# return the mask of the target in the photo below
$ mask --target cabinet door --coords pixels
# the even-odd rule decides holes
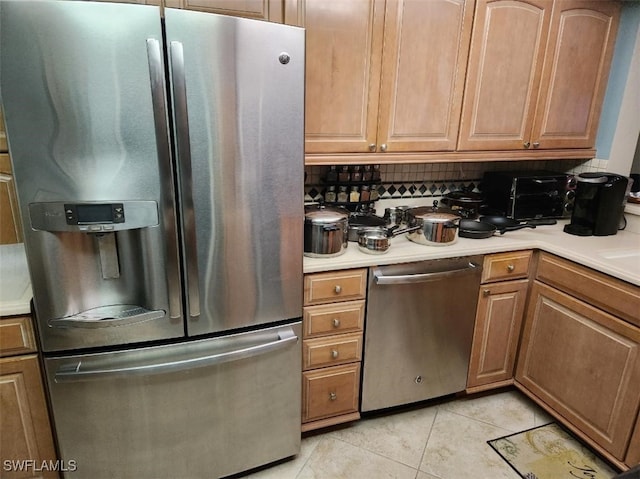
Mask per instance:
[[[524,328],[521,350],[516,373],[516,382],[562,416],[582,432],[618,459],[624,462],[627,445],[634,425],[640,401],[640,329],[555,289],[536,281],[533,288]]]
[[[619,23],[620,7],[619,2],[605,1],[563,0],[554,4],[549,40],[532,138],[533,145],[542,148],[590,148],[594,145]]]
[[[354,152],[375,151],[384,15],[384,0],[297,0],[295,10],[296,18],[287,17],[287,22],[306,27],[306,72],[305,149],[307,153]]]
[[[5,154],[0,154],[0,244],[12,244],[22,242],[22,235],[20,215],[17,199],[14,180],[12,174],[9,156]]]
[[[634,432],[631,439],[626,457],[625,463],[631,467],[640,464],[640,416],[639,414],[635,427]]]
[[[519,280],[482,286],[479,297],[469,371],[467,387],[471,388],[513,379],[516,352],[520,333],[528,285],[528,280]]]
[[[378,132],[378,151],[431,151],[454,150],[456,145],[475,0],[388,0],[386,8]]]
[[[273,22],[282,23],[284,18],[283,7],[284,0],[165,0],[164,3],[166,7],[203,11],[220,14],[251,18],[261,20],[267,20]]]
[[[458,146],[458,150],[510,150],[527,148],[533,124],[535,106],[541,75],[552,9],[552,0],[479,0],[476,10]]]
[[[32,460],[39,466],[45,461],[55,461],[56,457],[46,404],[36,355],[30,355],[0,359],[0,402],[2,406],[2,434],[0,434],[0,456],[4,460],[21,461]],[[33,477],[55,478],[59,475],[54,471],[37,471],[33,469],[25,471],[8,471],[3,468],[2,478],[24,478]]]

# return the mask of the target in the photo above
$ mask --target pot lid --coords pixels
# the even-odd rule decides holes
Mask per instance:
[[[596,172],[588,172],[586,173],[582,173],[577,176],[577,181],[580,182],[597,184],[606,183],[608,179],[607,175],[602,173]]]
[[[329,224],[344,221],[349,217],[349,211],[341,207],[327,207],[323,205],[315,204],[313,205],[305,205],[305,220],[315,224]]]
[[[442,223],[454,221],[461,219],[460,215],[452,213],[448,209],[443,211],[442,209],[431,207],[418,207],[409,209],[409,214],[416,218],[422,219],[424,221],[431,222],[435,222]]]
[[[446,198],[459,201],[461,202],[478,203],[483,201],[483,197],[481,193],[472,192],[461,190],[457,190],[447,193],[444,197]]]
[[[386,221],[382,218],[372,214],[351,213],[349,217],[349,226],[382,226],[386,224]]]

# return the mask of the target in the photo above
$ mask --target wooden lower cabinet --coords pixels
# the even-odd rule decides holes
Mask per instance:
[[[626,457],[625,463],[630,467],[640,465],[640,413],[635,426],[634,432],[631,439]]]
[[[535,281],[532,289],[523,333],[521,350],[516,372],[516,384],[567,421],[569,427],[597,445],[621,463],[625,461],[628,446],[640,406],[640,328],[545,284]]]
[[[480,289],[467,385],[467,391],[472,392],[512,384],[517,350],[529,281],[524,279],[491,284],[482,285]]]
[[[12,479],[35,478],[58,478],[58,473],[54,469],[56,457],[37,355],[23,355],[0,359],[0,425],[1,429],[0,440],[0,457],[2,461],[2,478]]]
[[[362,357],[362,351],[367,269],[356,269],[304,275],[305,302],[303,318],[302,432],[359,419],[360,366]]]

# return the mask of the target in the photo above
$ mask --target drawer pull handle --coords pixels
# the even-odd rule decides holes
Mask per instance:
[[[337,394],[334,392],[330,392],[329,397],[330,401],[335,401],[337,398]]]
[[[334,290],[336,294],[340,294],[342,291],[342,287],[340,285],[336,285],[334,289]]]
[[[484,290],[483,291],[483,296],[486,297],[490,295],[490,290],[486,289]]]
[[[339,355],[339,352],[336,350],[332,350],[331,352],[331,356],[333,359],[337,359]]]
[[[507,267],[507,271],[509,272],[513,272],[515,270],[515,266],[513,264],[509,264]]]
[[[332,321],[333,327],[335,328],[339,328],[340,326],[340,320],[338,318],[334,318]]]

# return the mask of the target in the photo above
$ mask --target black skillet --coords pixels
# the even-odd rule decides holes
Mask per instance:
[[[458,234],[459,236],[464,238],[481,239],[488,238],[494,235],[497,230],[496,226],[492,224],[471,219],[466,219],[464,218],[460,220]]]
[[[481,216],[480,221],[494,225],[498,231],[502,234],[506,231],[512,231],[521,229],[526,228],[536,228],[535,224],[526,223],[522,223],[512,218],[510,218],[503,216],[491,215],[489,216]]]

